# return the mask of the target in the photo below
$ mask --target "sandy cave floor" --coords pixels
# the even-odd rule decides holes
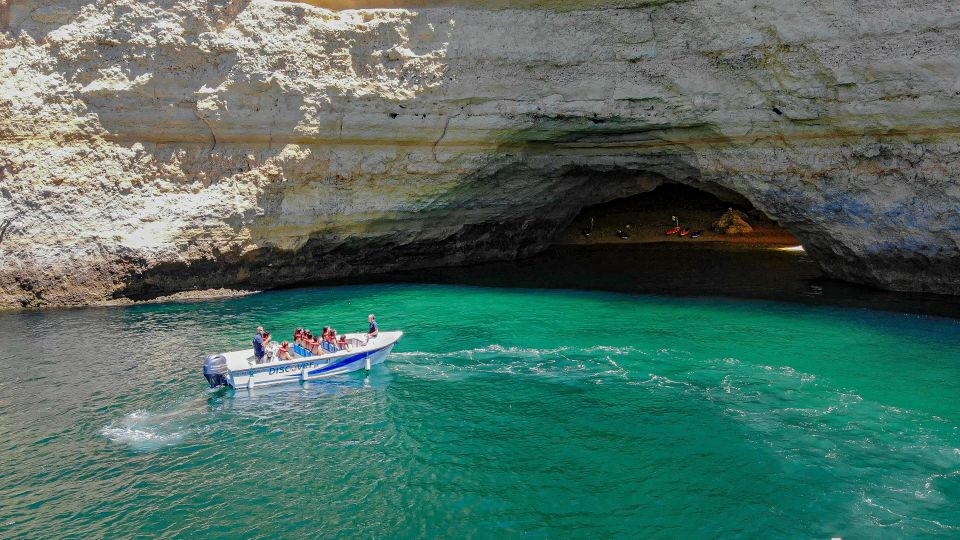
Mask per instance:
[[[732,235],[717,233],[712,230],[712,225],[731,205],[717,199],[711,195],[690,188],[680,189],[662,187],[650,193],[618,200],[584,209],[571,225],[558,236],[555,243],[561,245],[583,245],[617,243],[693,243],[714,242],[776,247],[795,246],[800,243],[794,236],[758,211],[741,207],[736,209],[748,212],[748,223],[755,229],[750,233]],[[673,228],[672,216],[677,216],[681,227],[704,231],[700,238],[681,237],[677,235],[667,236],[664,232]],[[621,229],[629,235],[629,239],[620,239],[615,233]],[[590,229],[590,218],[594,219],[592,231],[589,236],[584,233]]]

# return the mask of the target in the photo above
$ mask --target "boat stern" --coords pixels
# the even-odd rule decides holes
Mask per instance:
[[[229,371],[226,358],[222,355],[211,355],[206,357],[203,369],[204,375],[211,389],[214,389],[229,385]]]

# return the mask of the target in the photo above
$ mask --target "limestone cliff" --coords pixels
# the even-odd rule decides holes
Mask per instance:
[[[471,10],[466,2],[415,3],[416,9],[332,11],[308,4],[267,0],[0,0],[0,306],[64,305],[220,286],[265,287],[357,273],[519,256],[538,250],[585,205],[646,191],[666,180],[733,190],[788,227],[831,276],[892,289],[960,294],[960,183],[955,179],[960,153],[960,7],[948,0],[892,1],[783,0],[592,3],[567,0],[481,3]]]

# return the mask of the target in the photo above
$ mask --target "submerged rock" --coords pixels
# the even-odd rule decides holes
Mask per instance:
[[[416,3],[417,9],[332,11],[296,2],[205,0],[26,0],[0,5],[0,307],[86,304],[120,297],[147,298],[196,288],[265,288],[338,276],[524,256],[539,251],[585,206],[648,191],[667,181],[739,194],[794,234],[830,276],[892,289],[960,294],[960,190],[954,171],[960,170],[956,46],[951,0],[880,1],[848,9],[826,0],[799,3],[782,0],[593,3],[571,0],[517,4],[523,9],[499,10],[508,3]]]
[[[752,232],[754,230],[746,220],[747,216],[743,213],[730,208],[715,221],[712,226],[713,230],[718,233],[731,235],[734,234],[744,234]]]

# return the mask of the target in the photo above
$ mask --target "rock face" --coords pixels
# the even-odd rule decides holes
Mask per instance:
[[[608,4],[562,0],[518,3],[524,9],[504,9],[510,2],[448,4],[417,9],[332,11],[307,4],[266,0],[0,0],[0,307],[66,305],[214,287],[268,287],[336,276],[522,256],[542,248],[583,206],[650,190],[665,181],[737,192],[793,232],[830,276],[892,289],[960,294],[960,59],[960,6],[950,0],[876,0],[616,2],[617,9],[588,9]]]
[[[723,234],[744,234],[752,232],[753,229],[746,220],[746,216],[741,212],[729,208],[728,211],[724,212],[712,226],[715,232]]]

